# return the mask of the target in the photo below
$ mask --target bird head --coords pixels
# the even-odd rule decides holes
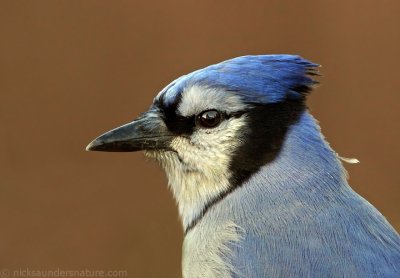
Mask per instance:
[[[228,192],[241,185],[262,166],[271,162],[279,155],[288,130],[300,117],[306,109],[305,100],[315,82],[310,76],[317,74],[316,65],[298,56],[288,55],[260,55],[239,57],[192,72],[173,81],[156,96],[149,110],[130,123],[112,130],[98,137],[87,146],[87,150],[98,151],[128,152],[143,150],[146,155],[159,161],[166,172],[170,185],[179,208],[184,227],[189,228],[210,204]]]

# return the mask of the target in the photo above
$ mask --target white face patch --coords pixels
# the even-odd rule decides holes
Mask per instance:
[[[219,125],[213,128],[195,127],[194,132],[189,136],[178,136],[173,139],[171,145],[172,151],[146,151],[146,155],[157,159],[165,170],[172,191],[177,202],[184,228],[188,227],[194,219],[199,216],[206,205],[220,194],[229,188],[229,180],[232,174],[229,169],[230,162],[234,152],[241,144],[247,121],[246,114],[239,117],[231,117],[222,121]],[[246,105],[240,102],[239,97],[226,92],[206,89],[202,90],[198,87],[192,87],[183,94],[178,110],[181,115],[189,116],[197,115],[204,110],[215,109],[228,114],[246,109]]]
[[[221,89],[216,89],[204,87],[195,86],[191,86],[184,90],[182,94],[181,102],[178,108],[178,113],[183,116],[187,117],[188,116],[197,115],[203,111],[212,109],[221,110],[229,114],[229,113],[243,110],[248,106],[241,101],[241,99],[237,95],[227,92]]]

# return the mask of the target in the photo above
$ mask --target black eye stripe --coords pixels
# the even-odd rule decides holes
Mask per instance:
[[[227,118],[229,118],[233,117],[237,118],[241,116],[247,112],[248,111],[236,111],[234,112],[233,112],[229,114],[225,114]]]
[[[196,116],[196,122],[199,126],[207,128],[212,128],[217,126],[223,121],[232,117],[237,118],[241,116],[247,112],[245,111],[237,111],[229,113],[225,112],[222,112],[215,109],[209,109],[211,110],[207,110],[203,111]]]
[[[174,133],[178,135],[188,135],[192,134],[195,130],[196,126],[203,128],[212,128],[217,126],[223,121],[233,117],[238,118],[248,111],[237,111],[228,113],[224,111],[220,111],[216,109],[211,109],[203,111],[197,115],[187,116],[178,115],[177,111],[182,95],[177,93],[177,98],[172,102],[166,103],[165,95],[163,93],[160,98],[156,99],[153,105],[160,113],[168,129]],[[199,117],[202,113],[214,111],[220,115],[219,120],[206,126],[199,124]]]
[[[178,135],[188,135],[193,133],[195,125],[195,118],[194,116],[190,117],[184,117],[176,115],[169,115],[166,119],[165,117],[165,122],[169,130]]]

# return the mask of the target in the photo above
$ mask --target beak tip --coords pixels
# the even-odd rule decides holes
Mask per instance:
[[[89,148],[91,148],[90,144],[86,146],[85,151],[91,151],[91,149]]]
[[[95,151],[97,146],[98,146],[98,142],[97,144],[96,140],[94,140],[88,144],[85,149],[87,151]]]

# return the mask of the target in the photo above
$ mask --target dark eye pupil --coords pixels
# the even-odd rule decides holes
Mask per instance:
[[[199,115],[199,120],[201,125],[205,127],[213,127],[217,126],[220,122],[221,120],[221,116],[219,112],[215,110],[209,110],[211,111],[206,111]]]

